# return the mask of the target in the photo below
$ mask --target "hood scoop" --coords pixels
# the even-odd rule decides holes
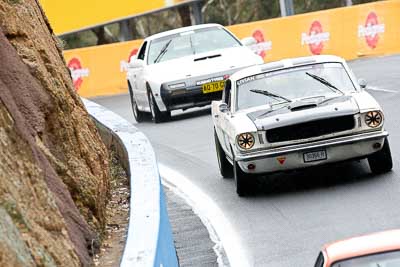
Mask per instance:
[[[195,62],[198,61],[209,59],[215,58],[217,57],[221,57],[221,54],[214,54],[216,55],[204,56],[206,57],[195,58],[194,60]]]
[[[289,107],[289,108],[292,112],[297,111],[313,108],[317,107],[317,105],[316,103],[308,102],[296,101],[292,103],[291,103]]]

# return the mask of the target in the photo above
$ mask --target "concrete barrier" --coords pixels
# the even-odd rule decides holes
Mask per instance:
[[[121,117],[101,106],[89,100],[82,99],[87,110],[94,120],[106,145],[110,148],[114,148],[127,173],[130,178],[130,203],[129,226],[124,250],[120,265],[121,267],[134,266],[158,266],[178,266],[178,262],[174,245],[171,228],[168,217],[164,194],[162,188],[157,164],[155,154],[151,145],[146,136],[131,124]]]

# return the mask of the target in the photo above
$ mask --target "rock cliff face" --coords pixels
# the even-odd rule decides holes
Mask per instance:
[[[0,266],[87,266],[91,264],[91,254],[98,244],[99,236],[104,229],[105,207],[108,191],[109,172],[107,151],[74,89],[59,46],[38,2],[34,0],[0,0],[0,7],[0,247]]]

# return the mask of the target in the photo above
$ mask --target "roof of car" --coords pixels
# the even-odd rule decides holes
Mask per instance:
[[[208,24],[203,24],[185,27],[183,27],[167,31],[166,31],[152,35],[146,38],[145,37],[145,41],[149,41],[167,36],[177,34],[183,32],[191,31],[193,30],[205,28],[216,27],[223,27],[223,26],[219,24],[210,23]]]
[[[400,229],[394,230],[386,231],[348,239],[335,242],[324,246],[324,251],[326,256],[329,263],[333,263],[341,260],[366,255],[378,253],[386,251],[400,250]]]
[[[242,78],[254,75],[262,72],[266,72],[274,70],[283,69],[292,67],[318,63],[335,62],[343,63],[345,60],[337,56],[331,55],[319,55],[315,56],[301,57],[293,58],[289,58],[258,65],[253,66],[242,70],[237,72],[231,76],[231,80],[238,80]]]

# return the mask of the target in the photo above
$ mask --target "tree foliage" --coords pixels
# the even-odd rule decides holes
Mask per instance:
[[[224,25],[229,25],[260,20],[270,18],[279,17],[280,13],[279,0],[207,0],[202,9],[205,22],[213,22],[218,23]]]
[[[229,25],[267,19],[280,17],[281,15],[279,0],[206,0],[202,10],[206,22],[213,22],[225,25]],[[293,3],[295,14],[303,13],[340,7],[346,6],[346,0],[293,0]],[[375,0],[352,0],[353,4],[358,4],[370,2]]]
[[[324,0],[293,0],[295,14],[297,14],[322,10],[346,6],[346,0],[330,0],[328,1]],[[373,2],[377,0],[352,0],[353,5],[354,4],[360,4],[364,3]]]
[[[280,17],[281,15],[279,0],[203,0],[202,12],[205,23],[218,23],[222,25],[230,25],[267,19]],[[190,16],[191,8],[188,6],[182,6],[143,16],[134,18],[128,20],[128,26],[130,30],[130,37],[127,39],[140,39],[156,33],[184,26],[190,25],[195,20]],[[123,41],[128,38],[121,38],[119,23],[115,23],[98,29],[94,29],[71,35],[62,38],[66,44],[65,47],[67,49]],[[347,0],[292,0],[295,14],[298,14],[346,6]],[[359,4],[376,1],[377,0],[352,0],[352,4]]]

